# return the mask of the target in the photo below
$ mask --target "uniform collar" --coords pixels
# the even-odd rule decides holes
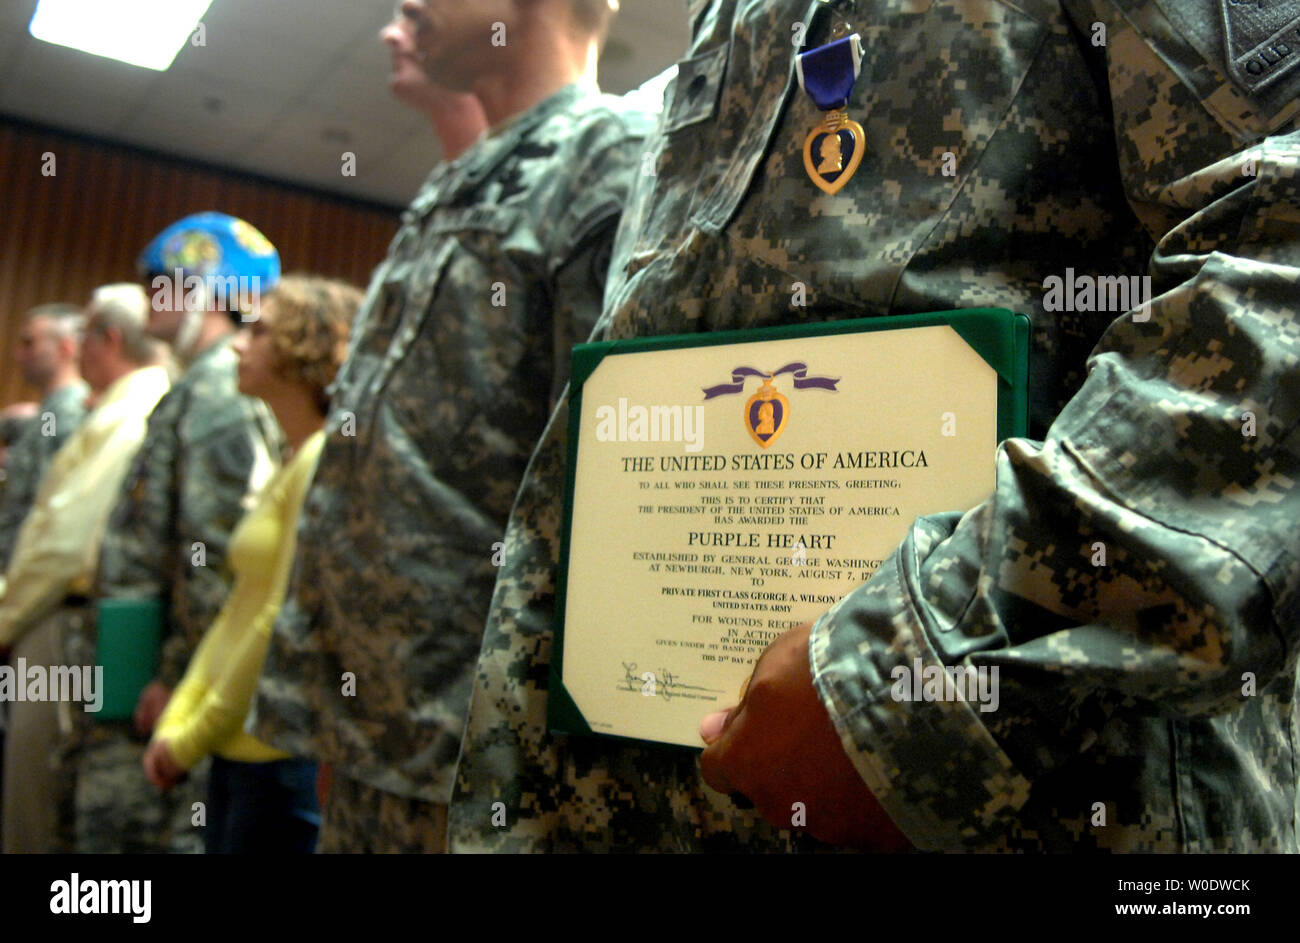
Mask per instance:
[[[452,161],[441,161],[432,169],[409,206],[406,213],[421,216],[438,203],[442,194],[455,186],[455,182],[464,167],[484,141],[487,135],[482,135],[460,155]]]
[[[219,359],[226,356],[235,334],[228,334],[217,340],[194,357],[185,367],[185,374],[193,373],[210,367]]]
[[[98,400],[96,407],[98,409],[123,401],[151,392],[156,388],[165,390],[168,384],[167,372],[162,366],[151,366],[140,367],[120,377],[108,386]]]
[[[583,98],[599,94],[589,83],[576,82],[565,86],[527,111],[504,121],[492,129],[462,156],[466,161],[457,189],[473,188],[486,179],[501,162],[514,152],[522,140],[553,115],[566,111]]]
[[[66,405],[79,404],[84,402],[90,392],[88,385],[83,380],[76,380],[53,391],[42,400],[41,407],[42,411],[56,411]]]

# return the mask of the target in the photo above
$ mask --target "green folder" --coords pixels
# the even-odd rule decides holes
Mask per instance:
[[[96,665],[102,668],[103,701],[101,710],[95,715],[98,721],[117,721],[130,719],[133,715],[140,693],[155,676],[158,667],[163,629],[163,602],[160,597],[147,598],[104,598],[97,602],[97,628]]]

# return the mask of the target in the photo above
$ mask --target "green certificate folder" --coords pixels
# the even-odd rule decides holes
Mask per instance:
[[[103,668],[103,700],[101,709],[95,716],[98,721],[129,720],[133,715],[140,693],[154,677],[158,666],[163,626],[163,607],[161,598],[104,598],[97,603],[97,627],[96,664]]]
[[[705,714],[733,705],[758,656],[782,631],[815,618],[870,577],[920,515],[973,508],[993,492],[996,444],[1028,430],[1029,319],[1004,309],[968,310],[580,345],[574,349],[562,553],[557,579],[557,630],[552,652],[547,721],[553,732],[603,735],[700,748],[697,725]]]

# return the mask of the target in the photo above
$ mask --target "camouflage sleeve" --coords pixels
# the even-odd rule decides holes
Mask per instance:
[[[318,756],[314,735],[318,729],[317,682],[323,657],[319,634],[310,615],[319,603],[318,582],[311,578],[317,567],[313,550],[318,544],[318,511],[312,501],[323,497],[318,489],[308,489],[297,525],[296,548],[283,603],[272,630],[264,666],[258,682],[245,730],[263,742],[298,756]]]
[[[75,429],[81,413],[72,413],[61,417],[47,410],[40,418],[32,422],[9,452],[7,470],[7,486],[0,501],[0,572],[7,568],[24,520],[32,508],[39,491],[43,474],[53,456]]]
[[[174,479],[177,450],[177,418],[184,405],[184,391],[173,391],[165,395],[150,415],[145,440],[138,451],[124,480],[101,545],[96,582],[96,594],[109,597],[156,597],[162,595],[165,578],[166,548],[172,544],[176,512]]]
[[[6,482],[4,491],[0,498],[0,572],[6,570],[24,518],[30,509],[39,486],[39,453],[30,448],[26,440],[31,434],[39,434],[39,430],[34,427],[26,430],[22,437],[10,448],[6,470]]]
[[[76,431],[85,415],[85,397],[90,393],[84,383],[76,382],[53,393],[42,402],[41,412],[9,450],[7,487],[0,494],[0,573],[7,569],[19,531],[39,492],[43,474],[54,456]]]
[[[162,648],[158,678],[169,687],[179,683],[189,659],[222,607],[230,588],[225,567],[230,536],[246,509],[245,502],[258,458],[269,464],[266,448],[249,413],[243,409],[242,421],[219,426],[198,440],[185,444],[181,451],[176,527],[167,571],[170,575],[171,615]]]
[[[553,315],[554,372],[549,402],[553,405],[558,401],[568,383],[573,345],[589,340],[602,309],[603,291],[609,264],[611,244],[617,224],[616,215],[589,238],[580,251],[560,270],[555,279]]]
[[[649,117],[632,111],[617,118],[591,125],[573,146],[580,156],[578,165],[565,178],[577,188],[566,188],[554,198],[549,217],[558,221],[552,258],[560,260],[553,274],[553,340],[556,369],[549,400],[554,405],[568,381],[572,345],[588,341],[600,316],[613,243],[621,213],[642,162],[643,140],[649,128]]]
[[[998,451],[995,493],[969,513],[923,518],[871,580],[817,621],[810,644],[815,684],[858,771],[900,828],[922,849],[970,847],[1016,831],[1018,813],[1048,776],[1084,753],[1122,752],[1102,734],[1114,717],[1140,714],[1162,725],[1221,717],[1258,689],[1257,702],[1290,702],[1297,640],[1297,516],[1300,512],[1300,397],[1300,334],[1294,314],[1300,267],[1300,133],[1271,137],[1233,153],[1201,105],[1116,19],[1108,52],[1121,168],[1134,208],[1158,242],[1151,265],[1157,296],[1148,311],[1129,311],[1112,324],[1093,353],[1086,381],[1040,442],[1009,440]],[[1001,670],[994,710],[956,698],[916,699],[896,682],[946,665]],[[1273,777],[1277,748],[1249,742],[1261,781]],[[1202,741],[1198,760],[1232,782]],[[1058,781],[1056,789],[1084,805],[1084,791]],[[1134,820],[1150,818],[1135,804]]]

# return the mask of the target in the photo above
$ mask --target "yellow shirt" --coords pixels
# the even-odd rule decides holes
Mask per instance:
[[[131,463],[145,437],[149,415],[170,385],[162,367],[143,367],[123,376],[106,388],[95,408],[88,414],[72,437],[57,451],[43,477],[36,498],[19,531],[5,580],[4,596],[0,606],[0,645],[11,646],[70,594],[87,594],[92,584],[105,528]]]
[[[272,478],[255,508],[242,519],[231,538],[228,559],[235,578],[230,596],[198,647],[158,723],[153,739],[166,739],[176,763],[187,770],[209,753],[241,762],[266,762],[289,757],[242,731],[268,650],[273,627],[283,602],[295,550],[298,515],[312,479],[324,439],[322,430],[311,435],[288,463]]]

